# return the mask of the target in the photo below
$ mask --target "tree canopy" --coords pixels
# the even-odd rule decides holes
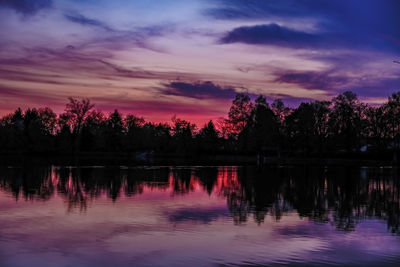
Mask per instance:
[[[122,114],[116,109],[108,115],[96,109],[90,100],[69,98],[64,113],[57,115],[49,107],[21,109],[17,108],[13,113],[5,115],[0,119],[0,148],[2,153],[39,153],[62,154],[85,152],[129,152],[152,151],[159,153],[176,153],[187,155],[226,153],[255,154],[273,152],[280,155],[296,156],[331,155],[345,153],[350,154],[368,150],[372,153],[384,153],[400,149],[400,92],[392,94],[385,103],[379,106],[373,106],[362,103],[354,93],[347,91],[335,97],[330,101],[315,101],[303,102],[297,108],[285,106],[282,100],[272,100],[269,104],[266,97],[261,95],[253,100],[247,95],[240,93],[234,98],[226,118],[219,124],[210,121],[200,128],[188,121],[173,116],[170,123],[153,123],[133,114]]]

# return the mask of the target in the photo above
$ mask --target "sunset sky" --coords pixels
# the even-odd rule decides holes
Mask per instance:
[[[152,121],[169,121],[173,115],[198,123],[226,116],[232,99],[237,92],[245,92],[252,96],[263,93],[270,102],[277,97],[292,106],[306,100],[327,100],[344,91],[350,90],[358,94],[361,100],[374,104],[384,102],[390,94],[400,90],[400,65],[392,62],[400,59],[400,1],[396,0],[263,0],[139,0],[135,1],[121,0],[106,1],[102,0],[0,0],[0,115],[9,113],[19,106],[23,108],[48,106],[58,113],[63,111],[68,97],[88,97],[96,104],[96,108],[108,112],[117,107],[122,113],[133,113]]]

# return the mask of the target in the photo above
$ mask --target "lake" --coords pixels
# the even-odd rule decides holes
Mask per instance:
[[[0,266],[282,266],[321,266],[334,265],[357,266],[400,266],[400,172],[397,168],[383,167],[335,166],[279,166],[260,169],[253,167],[167,167],[157,167],[49,166],[36,165],[20,167],[0,167]]]

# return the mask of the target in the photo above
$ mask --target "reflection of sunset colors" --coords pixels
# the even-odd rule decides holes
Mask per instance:
[[[108,112],[116,108],[125,113],[132,112],[151,121],[169,121],[173,114],[196,123],[224,116],[234,93],[244,91],[253,95],[263,93],[269,98],[281,98],[293,106],[306,99],[326,100],[342,91],[351,90],[359,94],[363,101],[380,104],[389,95],[399,89],[400,67],[392,62],[400,56],[398,18],[399,2],[395,0],[349,1],[328,4],[317,1],[253,1],[229,0],[213,1],[205,0],[129,1],[125,0],[109,1],[66,1],[62,0],[10,1],[0,1],[0,15],[3,19],[0,25],[0,116],[18,107],[49,106],[58,113],[63,111],[67,96],[90,97],[98,108]]]
[[[27,200],[36,199],[50,200],[54,197],[64,199],[70,213],[76,209],[86,211],[91,202],[99,198],[109,198],[113,201],[134,201],[138,199],[156,201],[168,201],[173,198],[185,200],[185,195],[190,195],[192,199],[203,198],[206,193],[210,199],[219,203],[217,211],[204,207],[200,210],[186,211],[193,214],[200,211],[202,215],[208,214],[205,219],[198,216],[199,220],[211,221],[220,216],[230,216],[239,224],[247,221],[252,216],[256,222],[262,223],[269,214],[278,220],[296,210],[301,217],[306,217],[319,222],[330,222],[345,231],[353,231],[359,222],[369,216],[374,216],[386,220],[391,231],[400,233],[400,211],[390,208],[400,204],[399,185],[393,178],[395,174],[389,169],[379,171],[363,168],[359,171],[342,168],[330,168],[328,173],[321,167],[288,168],[285,172],[279,168],[273,168],[260,172],[250,168],[226,167],[183,167],[179,168],[163,167],[139,168],[125,168],[85,167],[81,168],[61,167],[42,167],[32,172],[19,168],[5,169],[1,177],[0,189],[5,192],[9,192],[17,200],[23,199]],[[354,177],[350,186],[345,178],[338,177]],[[226,203],[228,210],[221,205],[221,200]],[[313,171],[309,180],[302,180],[308,178],[307,173]],[[23,177],[21,181],[12,179],[14,177]],[[190,207],[189,201],[185,206]]]
[[[19,168],[2,169],[0,173],[0,243],[1,263],[6,265],[45,265],[53,261],[60,265],[119,265],[184,266],[221,264],[225,265],[258,264],[264,265],[292,263],[327,264],[379,264],[383,262],[396,265],[400,251],[399,237],[388,232],[384,221],[395,231],[399,214],[394,207],[399,204],[398,193],[399,184],[392,178],[393,172],[389,169],[361,169],[342,169],[328,168],[327,172],[322,168],[299,169],[281,168],[260,172],[251,168],[220,167],[198,168],[87,168],[43,167],[35,170]],[[324,214],[333,215],[329,224],[325,219]],[[352,223],[354,227],[345,227],[345,222]],[[24,251],[24,257],[20,257],[19,251]]]

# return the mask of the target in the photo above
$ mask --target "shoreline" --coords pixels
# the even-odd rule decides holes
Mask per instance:
[[[331,165],[354,166],[392,166],[397,167],[400,163],[396,163],[387,156],[386,158],[374,158],[370,155],[365,155],[358,157],[354,157],[350,155],[344,155],[340,157],[324,156],[317,157],[313,156],[309,157],[290,156],[284,157],[263,157],[262,164],[260,159],[257,155],[229,154],[205,155],[197,155],[157,154],[147,157],[142,158],[138,157],[137,153],[107,153],[102,152],[98,153],[88,153],[83,152],[73,155],[52,155],[15,153],[9,154],[0,154],[0,165],[24,165],[35,164],[70,165],[76,165],[80,166],[85,165],[105,165],[116,166],[120,165],[135,166],[175,166],[179,165],[188,166],[206,166],[210,165],[219,166],[230,166],[235,165],[242,166],[261,166],[298,165]]]

